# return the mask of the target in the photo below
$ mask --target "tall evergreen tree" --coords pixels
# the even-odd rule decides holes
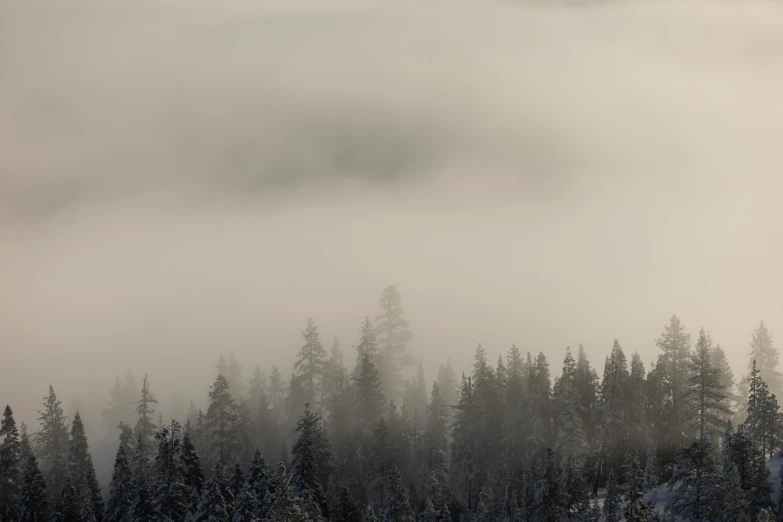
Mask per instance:
[[[104,522],[131,522],[131,508],[134,497],[133,486],[133,477],[126,451],[125,445],[120,444],[116,454],[112,477],[109,488],[109,496],[107,505],[105,511]]]
[[[317,327],[312,319],[307,319],[306,329],[302,332],[302,336],[304,343],[298,352],[294,367],[301,379],[303,395],[303,400],[308,403],[319,409],[320,407],[318,390],[324,375],[324,370],[327,354],[320,340],[320,335]]]
[[[644,477],[639,460],[637,452],[635,448],[630,448],[626,456],[626,467],[627,471],[626,482],[626,497],[627,503],[624,510],[624,517],[627,522],[650,522],[652,519],[652,507],[644,500]]]
[[[440,394],[440,388],[438,382],[434,382],[432,390],[430,403],[428,407],[427,418],[424,431],[424,437],[427,479],[427,489],[432,494],[435,487],[439,489],[445,485],[446,475],[446,459],[448,448],[447,421],[448,416],[446,406]]]
[[[339,491],[339,495],[334,512],[334,519],[345,522],[362,522],[362,514],[358,504],[350,491],[346,486],[342,486]]]
[[[727,394],[718,369],[712,361],[712,348],[710,340],[703,329],[701,329],[694,353],[691,358],[690,373],[685,394],[686,408],[687,413],[695,425],[695,433],[697,438],[701,439],[708,438],[714,441],[719,438],[726,421],[731,413],[727,408],[725,401]]]
[[[19,434],[10,405],[6,405],[0,425],[0,520],[16,521],[19,516],[22,481],[22,472],[20,464],[21,452],[21,444],[19,438]]]
[[[304,500],[311,498],[318,506],[322,514],[328,514],[328,505],[324,489],[324,485],[331,469],[331,445],[322,428],[320,417],[311,411],[306,404],[304,413],[298,423],[296,431],[300,435],[292,450],[293,458],[293,481],[296,494]]]
[[[763,320],[761,320],[758,328],[752,333],[752,338],[750,344],[750,361],[756,361],[760,376],[769,386],[773,393],[778,394],[783,393],[783,375],[778,371],[779,357],[779,352],[774,346],[772,337]]]
[[[389,479],[390,487],[390,497],[384,513],[383,522],[414,522],[414,514],[409,502],[408,495],[402,482],[402,478],[400,473],[396,466],[392,468]]]
[[[601,396],[597,414],[598,416],[597,428],[599,440],[599,447],[593,480],[593,494],[596,494],[600,483],[604,477],[609,477],[606,471],[607,463],[607,455],[622,454],[627,443],[627,435],[626,414],[628,410],[627,403],[627,393],[630,376],[627,365],[627,360],[619,342],[615,338],[611,354],[606,360],[601,388]]]
[[[211,441],[211,462],[216,462],[225,467],[232,459],[236,446],[233,428],[237,418],[237,406],[230,392],[230,386],[228,380],[219,374],[209,393],[210,403],[206,416],[205,422]]]
[[[620,522],[620,515],[619,513],[622,501],[620,487],[614,471],[614,467],[609,465],[607,481],[606,494],[603,507],[603,514],[605,522]]]
[[[67,473],[68,435],[68,430],[61,403],[57,398],[52,386],[49,386],[49,394],[44,399],[44,410],[39,412],[40,429],[36,435],[37,449],[37,454],[41,460],[41,466],[47,481],[47,489],[54,498],[61,492]]]
[[[355,404],[356,412],[356,419],[361,429],[369,429],[375,425],[378,419],[382,414],[385,402],[385,398],[381,390],[381,386],[375,366],[369,353],[365,351],[361,357],[361,363],[356,375],[353,379],[356,392]]]
[[[159,520],[165,522],[172,522],[184,519],[188,512],[189,490],[184,483],[184,477],[182,461],[181,428],[178,422],[172,420],[171,424],[161,429],[156,436],[158,443],[158,450],[155,461],[155,469],[156,485],[153,492],[153,503]]]
[[[402,368],[414,362],[406,347],[412,339],[412,334],[409,328],[409,323],[404,317],[404,313],[401,307],[401,297],[395,285],[389,285],[383,292],[379,301],[381,308],[381,314],[376,317],[376,333],[378,337],[380,350],[380,363],[379,372],[383,387],[384,395],[393,400],[401,399],[402,385]]]
[[[230,520],[225,498],[222,495],[220,486],[214,478],[206,479],[203,489],[197,511],[194,517],[197,522],[227,522]]]
[[[153,441],[157,428],[153,420],[153,415],[156,411],[152,405],[159,403],[154,397],[150,389],[148,376],[145,373],[142,383],[139,400],[135,401],[138,418],[134,430],[135,435],[141,434],[146,443],[150,443]],[[146,451],[153,452],[151,444],[145,444]]]
[[[78,410],[73,418],[69,451],[69,462],[68,471],[76,491],[80,493],[84,492],[88,497],[80,499],[85,506],[89,507],[92,514],[97,520],[102,520],[104,512],[104,504],[90,452],[84,427]]]
[[[57,503],[55,507],[53,518],[54,522],[82,522],[83,516],[82,505],[80,504],[81,498],[71,479],[70,475],[66,473]]]
[[[270,505],[270,513],[267,520],[272,521],[301,522],[307,522],[311,519],[300,510],[301,499],[295,495],[293,486],[290,475],[287,472],[285,466],[281,464],[278,471],[277,485],[274,492],[267,495],[266,503]]]
[[[721,488],[722,484],[715,457],[716,451],[709,439],[704,438],[694,440],[691,444],[682,447],[677,457],[675,472],[670,480],[670,486],[676,491],[671,501],[672,512],[676,515],[690,520],[713,520],[719,516],[719,511],[717,507],[720,503]]]
[[[137,434],[136,447],[131,466],[132,474],[132,483],[133,497],[131,505],[131,519],[135,522],[151,522],[156,521],[155,507],[153,501],[153,490],[149,478],[149,464],[148,457],[149,451],[146,447],[148,443],[141,432]]]
[[[677,316],[673,315],[661,336],[656,342],[661,351],[658,358],[658,366],[663,378],[662,382],[666,399],[667,410],[663,422],[665,427],[663,433],[668,434],[667,440],[661,442],[666,444],[668,453],[673,454],[678,446],[683,442],[688,420],[685,413],[684,396],[687,388],[688,372],[690,360],[690,335],[685,333],[684,328]]]
[[[21,492],[19,522],[44,522],[50,519],[50,504],[43,475],[39,469],[35,455],[31,453],[26,460],[23,483]]]

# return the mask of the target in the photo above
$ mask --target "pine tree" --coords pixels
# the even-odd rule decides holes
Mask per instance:
[[[606,491],[606,495],[603,507],[603,514],[606,522],[619,522],[620,518],[619,512],[621,503],[622,502],[620,489],[615,475],[613,466],[609,465]]]
[[[282,463],[278,471],[277,484],[274,493],[269,493],[265,502],[271,506],[269,515],[267,521],[306,522],[310,520],[306,514],[302,513],[300,507],[301,503],[301,499],[294,494],[294,488],[291,482],[291,478],[288,474]]]
[[[251,495],[259,500],[258,518],[263,518],[267,513],[270,507],[269,505],[265,504],[265,500],[268,494],[273,491],[272,474],[260,452],[256,451],[251,463],[246,481],[246,488]]]
[[[425,454],[428,485],[428,490],[432,491],[433,487],[432,481],[436,483],[439,489],[445,483],[447,470],[446,465],[446,458],[448,447],[447,427],[446,423],[448,416],[445,404],[440,394],[440,388],[438,382],[434,382],[430,401],[424,433]]]
[[[723,500],[724,507],[719,520],[722,522],[751,522],[747,514],[747,501],[745,493],[740,482],[740,477],[735,465],[732,462],[724,473],[725,482]]]
[[[36,435],[37,449],[37,454],[41,460],[42,470],[47,481],[47,490],[56,497],[62,489],[67,473],[68,431],[62,407],[51,385],[48,396],[44,398],[44,410],[39,412],[40,429]]]
[[[215,478],[206,479],[197,511],[194,517],[197,522],[227,522],[230,520],[226,505],[226,502],[221,492],[221,488]]]
[[[661,336],[656,342],[661,351],[658,358],[658,369],[662,372],[664,392],[666,397],[667,410],[662,420],[665,427],[662,433],[668,434],[667,440],[661,441],[667,443],[671,452],[682,443],[682,434],[686,432],[687,419],[684,406],[684,395],[687,387],[688,373],[690,358],[690,335],[685,333],[684,328],[677,316],[673,315]]]
[[[593,495],[597,493],[600,481],[606,476],[606,462],[608,454],[621,454],[627,441],[624,435],[628,433],[625,415],[628,409],[626,405],[628,394],[628,384],[630,376],[625,355],[617,339],[615,339],[610,355],[606,360],[601,387],[601,397],[597,413],[598,422],[597,429],[599,440],[599,449],[593,477]]]
[[[239,490],[235,496],[233,507],[233,514],[231,520],[233,522],[251,522],[259,519],[257,516],[260,510],[260,503],[258,497],[251,492],[247,485],[246,485]]]
[[[320,336],[317,327],[311,318],[307,320],[306,328],[302,333],[304,344],[299,350],[294,366],[295,369],[301,377],[301,382],[304,401],[320,408],[318,389],[323,378],[326,359],[326,352],[320,340]]]
[[[6,405],[0,425],[0,520],[15,521],[19,515],[22,483],[22,473],[20,465],[21,451],[21,444],[19,438],[19,433],[10,406]]]
[[[182,482],[188,491],[188,495],[190,499],[189,506],[191,510],[195,510],[204,482],[204,476],[200,459],[195,447],[191,441],[190,434],[186,431],[182,439],[181,454],[182,476]]]
[[[652,511],[649,504],[645,501],[643,492],[644,478],[641,468],[637,452],[635,448],[630,448],[626,456],[626,466],[627,470],[626,483],[626,496],[627,504],[624,511],[625,520],[628,522],[649,522],[652,518]]]
[[[53,519],[56,522],[82,522],[82,511],[80,503],[80,496],[72,481],[70,475],[66,474],[58,501],[55,508]]]
[[[401,307],[401,298],[395,285],[388,285],[379,300],[381,307],[381,314],[376,317],[376,333],[378,337],[380,351],[379,372],[385,396],[393,400],[399,399],[402,389],[402,368],[413,363],[412,358],[407,350],[407,345],[413,338]]]
[[[690,369],[691,376],[689,378],[684,396],[687,413],[695,425],[695,433],[698,439],[709,438],[714,441],[718,439],[725,423],[731,413],[727,408],[725,404],[727,393],[723,386],[719,373],[712,360],[712,349],[711,342],[703,329],[701,329],[694,353],[691,358]]]
[[[269,407],[271,411],[272,417],[277,425],[278,425],[283,421],[286,386],[279,369],[274,365],[269,375],[268,394]]]
[[[182,453],[181,441],[179,437],[181,430],[179,423],[172,420],[170,425],[162,428],[156,436],[158,443],[158,451],[155,461],[155,472],[157,483],[153,493],[153,502],[158,519],[165,522],[183,520],[188,511],[189,489],[184,483],[184,477],[181,457]]]
[[[153,502],[153,491],[148,477],[149,469],[149,464],[147,456],[149,452],[146,447],[148,443],[140,431],[137,435],[135,453],[132,462],[131,468],[132,472],[132,485],[133,497],[131,507],[131,519],[135,522],[151,522],[156,521],[156,517],[155,508]]]
[[[136,436],[140,435],[144,439],[144,443],[143,447],[147,453],[144,456],[147,461],[151,460],[154,452],[153,446],[153,442],[157,427],[152,420],[152,416],[157,411],[152,407],[159,402],[154,397],[150,390],[148,377],[145,373],[142,384],[139,401],[135,401],[138,419],[134,428],[134,433]]]
[[[365,351],[361,357],[361,363],[356,375],[353,379],[356,391],[356,398],[355,402],[356,412],[356,417],[359,427],[366,430],[374,426],[382,414],[385,402],[385,398],[381,390],[381,386],[374,363],[372,361],[369,353]]]
[[[39,469],[35,455],[31,453],[27,458],[24,473],[23,483],[21,491],[19,522],[44,522],[49,519],[50,513],[50,504],[43,475]]]
[[[390,497],[384,513],[383,522],[414,522],[414,514],[409,502],[408,496],[402,483],[402,478],[400,473],[395,465],[391,471],[389,479],[390,481]]]
[[[755,361],[761,378],[768,384],[773,393],[779,394],[783,392],[783,375],[778,371],[779,357],[779,352],[774,346],[773,339],[764,322],[760,320],[760,325],[752,334],[750,345],[751,350],[749,354],[751,361]]]
[[[296,431],[300,435],[292,449],[293,459],[293,481],[296,494],[301,498],[307,500],[309,495],[318,506],[322,514],[328,514],[328,508],[327,501],[323,486],[331,469],[331,449],[329,441],[322,429],[320,417],[310,411],[309,405],[305,405],[305,410],[297,425]]]
[[[217,462],[224,466],[230,462],[236,447],[234,434],[232,429],[237,419],[237,407],[231,394],[228,380],[223,376],[219,374],[209,393],[210,403],[206,416],[205,423],[211,440],[212,462]]]
[[[431,498],[428,497],[426,500],[424,509],[420,513],[418,518],[419,522],[439,522],[440,516],[433,503]]]
[[[359,506],[348,487],[342,486],[340,489],[338,500],[334,512],[334,519],[345,522],[362,522],[362,514]]]
[[[69,465],[68,470],[75,489],[79,492],[85,489],[88,493],[88,498],[84,499],[90,506],[92,515],[98,520],[103,519],[104,509],[104,504],[91,456],[84,427],[80,414],[76,411],[72,424],[69,452]]]
[[[721,487],[721,476],[718,472],[714,447],[708,438],[694,440],[689,445],[682,447],[677,456],[675,472],[670,480],[670,487],[676,491],[671,503],[673,514],[689,519],[699,520],[716,518],[719,514],[716,508],[719,503]]]
[[[134,496],[133,489],[133,477],[127,455],[125,445],[120,444],[116,454],[112,477],[109,488],[109,498],[105,511],[104,522],[131,522],[131,507]]]
[[[534,515],[536,520],[543,522],[558,522],[565,515],[564,502],[564,497],[562,489],[560,479],[561,472],[556,460],[554,453],[551,449],[547,449],[545,460],[545,470],[538,497],[535,502]]]

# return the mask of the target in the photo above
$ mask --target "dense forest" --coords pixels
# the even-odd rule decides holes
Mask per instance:
[[[783,509],[778,510],[767,460],[780,450],[783,420],[776,397],[783,385],[772,337],[762,321],[751,335],[747,371],[736,378],[724,352],[703,328],[693,338],[677,317],[672,315],[656,342],[660,350],[656,361],[648,368],[637,353],[626,354],[616,339],[600,374],[583,348],[566,348],[561,367],[553,370],[544,354],[522,353],[515,345],[493,362],[479,344],[473,366],[459,373],[446,359],[430,386],[408,346],[413,337],[395,285],[382,291],[379,314],[360,323],[360,342],[347,354],[336,338],[328,348],[313,320],[307,320],[290,378],[276,368],[256,368],[247,380],[236,357],[220,358],[205,412],[192,404],[186,418],[162,419],[147,375],[138,388],[132,376],[116,382],[102,420],[119,434],[111,482],[102,488],[90,452],[84,423],[78,411],[69,419],[51,386],[34,430],[16,422],[11,406],[6,406],[0,427],[0,522],[273,521],[456,521],[509,522],[693,520],[739,522],[783,520]],[[672,491],[663,510],[649,502],[649,491]]]

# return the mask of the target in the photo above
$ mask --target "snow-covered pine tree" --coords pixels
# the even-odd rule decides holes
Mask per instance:
[[[597,421],[598,450],[597,461],[595,465],[592,488],[594,497],[603,479],[609,475],[606,471],[607,465],[607,456],[611,454],[623,454],[623,447],[626,442],[624,435],[628,433],[625,416],[627,409],[626,404],[628,384],[630,377],[627,365],[627,359],[617,339],[615,339],[611,353],[606,360],[601,387],[600,401],[597,410]]]
[[[46,488],[46,484],[43,475],[38,466],[37,460],[34,454],[30,453],[26,460],[26,462],[20,498],[20,507],[19,522],[44,522],[50,519],[50,503]]]
[[[440,518],[440,515],[433,504],[432,499],[428,497],[426,500],[424,509],[420,513],[418,517],[418,522],[439,522]],[[359,518],[359,522],[361,522]]]
[[[384,513],[383,522],[414,522],[414,514],[409,502],[408,495],[402,482],[402,478],[400,473],[395,465],[391,471],[389,476],[390,492],[389,499]]]
[[[689,445],[682,447],[677,456],[675,472],[669,482],[670,486],[675,492],[671,502],[672,511],[674,515],[693,520],[714,519],[718,517],[722,485],[722,477],[718,470],[715,447],[708,438],[693,440]]]
[[[53,517],[54,522],[82,522],[83,518],[82,515],[83,511],[80,502],[81,498],[71,479],[70,474],[66,474],[54,512]]]
[[[246,488],[251,495],[258,499],[259,503],[258,511],[256,514],[258,519],[264,519],[268,513],[270,506],[265,503],[268,494],[274,489],[272,473],[265,461],[260,452],[256,451],[251,463],[246,480]]]
[[[362,513],[360,508],[349,488],[346,486],[341,486],[334,512],[334,520],[337,520],[347,522],[362,522]]]
[[[227,522],[230,520],[226,505],[226,501],[221,492],[220,486],[214,478],[210,478],[205,481],[197,511],[194,516],[196,522]]]
[[[747,514],[747,503],[746,495],[740,482],[740,476],[736,466],[731,462],[724,472],[724,487],[723,500],[724,506],[719,519],[722,522],[751,522]]]
[[[399,400],[403,391],[402,374],[403,367],[413,364],[414,361],[407,349],[407,345],[413,337],[401,306],[401,298],[396,286],[390,285],[385,288],[379,301],[381,308],[381,314],[376,317],[376,325],[375,332],[377,336],[380,350],[379,373],[383,388],[384,395],[391,400]]]
[[[582,417],[577,413],[580,407],[575,387],[576,373],[576,364],[568,347],[562,374],[556,382],[554,399],[557,416],[556,422],[557,436],[555,442],[555,449],[556,455],[560,462],[561,474],[561,482],[563,486],[563,504],[565,512],[579,518],[583,517],[588,507],[587,488],[584,478],[584,471],[588,449],[588,444],[582,426]]]
[[[21,445],[18,431],[10,405],[6,405],[0,425],[0,520],[14,521],[18,518],[20,509],[20,500],[22,484],[22,472],[20,464],[21,452]]]
[[[131,519],[134,522],[152,522],[157,520],[153,500],[153,490],[149,480],[149,463],[147,457],[149,452],[146,448],[148,443],[142,433],[137,433],[135,452],[131,463],[132,477],[132,486],[133,496],[131,504]]]
[[[306,403],[304,412],[297,425],[296,432],[299,436],[292,449],[293,460],[292,465],[293,470],[292,474],[296,495],[304,500],[308,500],[308,495],[319,507],[322,514],[328,515],[328,506],[324,488],[325,483],[332,466],[331,461],[332,456],[330,443],[322,429],[320,417],[311,411]]]
[[[208,462],[220,464],[225,467],[231,460],[236,449],[233,434],[233,427],[237,419],[237,406],[230,392],[230,386],[228,380],[220,374],[216,379],[209,393],[210,402],[204,423],[210,440],[210,453]]]
[[[371,506],[367,505],[363,515],[362,522],[379,522],[379,521],[373,510]]]
[[[619,522],[620,518],[620,510],[622,502],[620,487],[614,470],[614,466],[610,464],[608,467],[608,474],[607,479],[606,494],[602,510],[605,522]]]
[[[47,488],[54,499],[60,494],[67,474],[68,430],[61,403],[57,398],[52,386],[49,386],[49,394],[44,399],[44,410],[39,412],[40,428],[35,438],[37,447],[36,452],[41,462],[41,467],[47,482]]]
[[[275,491],[267,494],[267,499],[263,502],[270,506],[269,516],[265,519],[270,522],[280,521],[293,522],[307,522],[311,519],[301,511],[301,506],[302,500],[295,495],[291,478],[284,465],[281,464],[278,470]]]
[[[83,498],[82,502],[89,505],[90,511],[97,520],[102,520],[104,513],[104,503],[94,467],[84,427],[80,414],[76,411],[72,424],[69,451],[68,471],[76,491],[80,493],[85,490],[88,494],[87,498]]]
[[[184,483],[184,478],[182,460],[182,449],[180,436],[181,428],[178,422],[172,420],[171,424],[161,429],[156,436],[158,443],[158,451],[155,461],[155,469],[156,483],[153,494],[153,503],[159,520],[165,522],[173,522],[184,519],[188,511],[190,489]]]
[[[624,515],[626,522],[650,522],[652,517],[652,510],[649,504],[645,501],[644,494],[644,478],[636,449],[631,447],[626,455],[626,505],[624,511]]]
[[[352,379],[354,383],[356,397],[355,400],[355,410],[357,423],[362,430],[369,430],[373,428],[382,414],[385,403],[385,398],[381,389],[381,383],[378,377],[377,371],[369,353],[366,350],[361,356],[360,364]]]
[[[561,472],[554,453],[549,447],[546,452],[545,461],[544,475],[539,488],[534,506],[534,519],[541,522],[558,522],[565,514],[565,509],[564,494],[560,480]]]
[[[121,443],[117,451],[115,459],[112,477],[109,488],[109,496],[105,511],[104,522],[131,522],[131,507],[134,496],[133,487],[133,478],[125,446]]]

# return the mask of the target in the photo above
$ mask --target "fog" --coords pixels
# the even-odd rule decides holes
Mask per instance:
[[[515,342],[523,351],[545,352],[556,374],[566,346],[583,343],[599,373],[614,338],[651,362],[658,353],[654,341],[673,312],[694,336],[702,326],[726,349],[738,375],[745,369],[750,333],[763,318],[774,335],[783,336],[781,211],[783,117],[783,7],[769,2],[684,2],[390,3],[118,2],[57,2],[8,0],[0,18],[0,399],[13,405],[18,418],[32,425],[49,383],[67,404],[72,393],[81,394],[94,415],[99,410],[116,375],[147,373],[164,402],[174,393],[203,402],[219,354],[234,351],[248,374],[255,364],[290,371],[306,318],[314,318],[326,342],[338,335],[350,361],[362,318],[378,314],[378,298],[386,284],[397,284],[415,339],[410,347],[422,360],[429,379],[448,357],[459,371],[467,368],[480,341],[493,359]]]

